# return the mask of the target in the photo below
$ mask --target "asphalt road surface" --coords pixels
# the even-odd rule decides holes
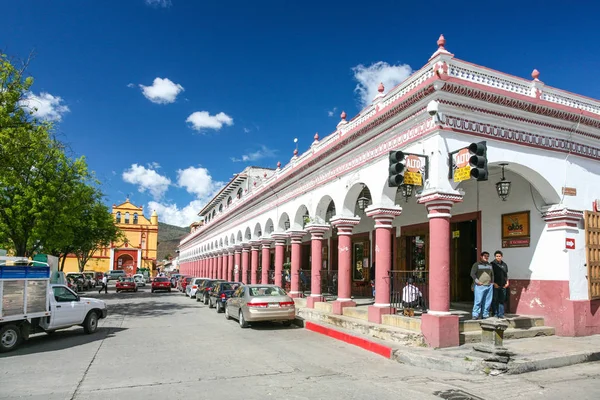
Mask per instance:
[[[600,362],[515,376],[472,376],[422,369],[400,364],[356,347],[295,327],[284,327],[278,324],[261,324],[242,330],[235,321],[226,321],[223,315],[177,292],[151,294],[148,287],[136,293],[115,294],[112,286],[108,295],[88,292],[92,296],[106,299],[109,305],[109,317],[101,321],[98,333],[86,336],[79,327],[49,335],[35,335],[16,351],[0,355],[0,399],[19,399],[221,399],[239,396],[245,400],[262,399],[369,399],[384,400],[411,399],[502,400],[519,398],[536,399],[600,399]]]

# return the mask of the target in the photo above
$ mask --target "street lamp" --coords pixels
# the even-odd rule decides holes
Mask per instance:
[[[409,184],[402,184],[400,187],[402,194],[402,196],[405,198],[405,202],[408,202],[408,199],[412,196],[413,190],[413,185]]]
[[[504,174],[505,166],[509,164],[506,163],[505,163],[500,164],[500,165],[502,169],[502,177],[500,181],[496,183],[496,187],[498,196],[503,200],[501,201],[506,201],[510,193],[511,186],[511,182],[506,180]]]
[[[290,221],[288,220],[287,219],[284,223],[285,230],[288,230],[290,227]]]

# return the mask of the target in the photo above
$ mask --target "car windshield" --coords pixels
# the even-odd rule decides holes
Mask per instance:
[[[133,278],[121,278],[121,281],[124,282],[133,282]]]
[[[250,287],[249,289],[251,297],[258,297],[279,296],[285,296],[286,294],[281,288],[274,286],[263,286],[259,287]]]
[[[190,282],[192,278],[186,278],[185,281],[187,283],[189,283]]]
[[[168,278],[156,278],[155,281],[158,282],[169,282]]]
[[[238,286],[239,288],[239,284],[235,283],[222,283],[220,289],[223,290],[233,290],[237,289]]]

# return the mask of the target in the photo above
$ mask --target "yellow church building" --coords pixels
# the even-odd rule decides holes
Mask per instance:
[[[124,203],[112,206],[112,213],[115,223],[122,231],[126,239],[120,243],[113,243],[108,247],[99,249],[87,263],[85,267],[85,271],[95,271],[104,272],[118,269],[125,270],[128,275],[136,273],[137,268],[147,268],[153,271],[156,267],[158,239],[158,214],[154,211],[149,220],[144,216],[142,208],[134,205],[127,199]],[[79,272],[76,255],[68,255],[65,263],[64,272]]]

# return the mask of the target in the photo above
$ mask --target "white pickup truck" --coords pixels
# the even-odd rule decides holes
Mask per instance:
[[[49,274],[49,268],[42,268],[31,266],[12,266],[0,265],[0,297],[2,301],[0,305],[0,352],[7,352],[15,349],[33,333],[44,332],[50,334],[57,330],[68,328],[72,326],[81,325],[86,333],[94,333],[98,326],[98,320],[107,316],[107,307],[104,301],[91,298],[80,297],[65,285],[50,283]]]

